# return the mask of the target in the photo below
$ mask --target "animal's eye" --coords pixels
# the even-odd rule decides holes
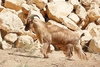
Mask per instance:
[[[29,18],[28,20],[27,18],[27,22],[31,22],[33,21]]]

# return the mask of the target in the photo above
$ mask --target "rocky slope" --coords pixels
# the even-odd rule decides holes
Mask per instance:
[[[68,28],[74,31],[79,33],[80,36],[83,32],[84,34],[84,36],[79,40],[81,41],[80,43],[84,49],[85,50],[89,52],[98,53],[100,53],[100,0],[66,0],[68,1],[62,0],[0,0],[0,45],[2,49],[10,49],[14,47],[18,48],[20,47],[24,47],[26,45],[30,46],[37,49],[40,47],[38,46],[37,48],[38,41],[34,41],[35,39],[35,33],[31,32],[30,30],[28,31],[25,30],[25,26],[27,22],[26,21],[27,17],[33,14],[35,14],[39,16],[41,20],[51,24],[55,24],[62,27]],[[29,46],[28,48],[30,48]]]

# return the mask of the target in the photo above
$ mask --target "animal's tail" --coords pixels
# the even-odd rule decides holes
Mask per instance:
[[[80,45],[75,45],[74,48],[75,53],[77,54],[79,58],[84,60],[88,60],[86,53],[83,51],[81,45],[79,44]]]

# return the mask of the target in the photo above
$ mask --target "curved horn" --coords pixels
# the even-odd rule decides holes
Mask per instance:
[[[29,17],[29,18],[34,19],[34,17],[38,17],[39,19],[41,18],[37,15],[33,14],[30,16]]]

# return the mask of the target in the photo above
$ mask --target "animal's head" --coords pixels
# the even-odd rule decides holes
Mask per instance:
[[[36,18],[40,19],[41,18],[37,15],[32,14],[32,15],[28,17],[27,22],[28,23],[33,22],[35,19]]]
[[[27,22],[25,28],[25,30],[30,30],[28,29],[32,28],[33,24],[35,23],[37,18],[39,19],[41,18],[37,15],[32,14],[32,15],[27,18]],[[35,18],[36,18],[36,19],[35,20]]]

